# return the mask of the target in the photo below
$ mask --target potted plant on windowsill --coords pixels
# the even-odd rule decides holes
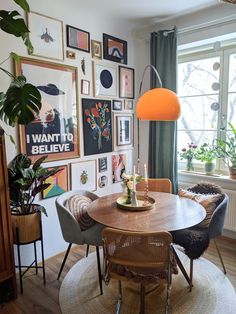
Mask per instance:
[[[12,214],[13,236],[14,242],[27,243],[34,241],[40,238],[40,229],[41,213],[47,214],[45,209],[42,205],[34,204],[36,195],[49,187],[51,183],[45,183],[45,180],[56,173],[61,170],[56,168],[49,170],[42,167],[41,165],[47,156],[40,157],[32,164],[30,158],[26,155],[18,154],[11,162],[8,168],[9,187],[10,195],[10,203]]]
[[[205,172],[205,173],[209,175],[213,173],[215,166],[214,159],[215,161],[216,156],[216,152],[213,146],[210,145],[206,143],[203,143],[199,148],[196,153],[196,159],[202,161],[200,162],[204,162]]]
[[[195,159],[197,150],[197,145],[196,145],[193,143],[188,143],[188,148],[182,148],[182,149],[179,154],[181,160],[186,159],[187,163],[186,164],[186,170],[189,171],[194,171],[194,168],[193,159]]]
[[[226,130],[226,128],[222,128],[221,130],[224,137],[224,139],[216,139],[215,151],[218,158],[222,158],[227,166],[228,166],[230,179],[231,178],[236,180],[236,130],[233,125],[232,123],[228,123],[228,124],[230,128],[229,130]]]

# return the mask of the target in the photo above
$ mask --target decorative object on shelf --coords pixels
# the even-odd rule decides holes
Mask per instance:
[[[129,110],[133,111],[133,100],[124,100],[124,108],[125,110]]]
[[[132,143],[132,126],[131,126],[133,118],[132,115],[116,115],[116,142],[117,146],[127,145],[131,145]]]
[[[115,67],[111,66],[105,66],[105,65],[93,62],[93,77],[94,95],[95,97],[99,96],[104,97],[104,96],[109,97],[116,97],[117,95],[117,70]]]
[[[84,161],[71,163],[71,190],[80,190],[95,191],[97,188],[97,175],[96,164],[96,160],[88,160]]]
[[[195,157],[196,159],[201,161],[204,162],[205,172],[205,173],[209,175],[213,173],[215,165],[214,161],[216,157],[216,152],[213,146],[212,146],[207,143],[203,143],[196,152],[196,156]]]
[[[134,88],[135,80],[134,78],[135,72],[133,68],[123,67],[124,66],[119,66],[119,97],[121,98],[125,98],[134,99],[134,93],[135,95]]]
[[[91,39],[92,54],[92,58],[101,59],[102,59],[102,43],[100,41],[92,40]]]
[[[50,170],[55,169],[53,168],[60,169],[58,170],[60,171],[46,179],[45,181],[46,185],[48,182],[50,185],[49,187],[42,191],[42,198],[45,199],[53,197],[58,196],[69,190],[69,184],[68,175],[69,177],[68,165],[61,165],[57,167],[51,167],[47,169]]]
[[[27,14],[28,20],[28,27],[30,31],[30,39],[34,48],[33,55],[53,59],[60,60],[64,60],[63,33],[63,25],[62,21],[54,18],[50,17],[31,11]]]
[[[103,34],[103,58],[109,60],[120,63],[125,64],[127,64],[127,41],[117,38],[107,34]]]
[[[107,157],[100,157],[102,158],[98,158],[98,166],[99,172],[103,172],[107,171]]]
[[[73,51],[66,50],[66,57],[69,59],[75,60],[76,58],[76,53]]]
[[[20,63],[16,65],[18,75],[23,73],[27,76],[28,81],[36,85],[42,96],[42,106],[39,114],[35,117],[34,121],[25,126],[20,126],[20,144],[21,152],[27,154],[33,160],[42,155],[48,154],[48,160],[54,160],[72,158],[79,156],[79,151],[77,119],[77,95],[76,91],[77,85],[77,68],[69,66],[51,63],[33,59],[21,58]]]
[[[112,107],[113,105],[112,109],[117,111],[121,111],[122,109],[122,101],[120,100],[112,100]]]
[[[89,99],[82,99],[83,123],[84,145],[84,154],[89,155],[103,153],[112,151],[112,130],[111,107],[111,101],[107,100]]]
[[[85,95],[89,95],[90,93],[90,82],[87,80],[81,80],[81,94]]]
[[[90,33],[84,30],[68,25],[66,25],[67,42],[67,46],[71,48],[77,49],[86,52],[90,52]]]
[[[186,170],[189,171],[194,171],[194,167],[193,160],[194,159],[196,158],[197,150],[197,145],[196,145],[192,143],[188,143],[188,148],[182,148],[181,152],[179,152],[180,158],[181,160],[186,159],[187,164],[186,165]]]
[[[126,171],[126,154],[118,154],[116,155],[112,155],[112,179],[113,183],[121,182],[123,178],[123,173],[127,172]]]
[[[100,177],[98,183],[98,184],[100,188],[105,188],[103,187],[107,186],[108,181],[108,177],[105,175],[104,175]]]

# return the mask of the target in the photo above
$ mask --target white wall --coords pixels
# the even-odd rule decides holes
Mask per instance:
[[[66,46],[65,25],[68,24],[83,29],[90,32],[90,38],[95,40],[102,41],[102,34],[107,33],[114,36],[128,41],[128,62],[127,66],[135,68],[135,59],[134,38],[132,32],[133,25],[124,22],[116,21],[108,16],[103,16],[102,8],[100,12],[94,12],[92,7],[89,11],[82,8],[80,5],[83,1],[61,1],[53,0],[49,1],[43,0],[39,1],[29,0],[31,10],[63,21],[64,35],[64,52],[67,48]],[[76,60],[65,59],[61,63],[78,67],[78,90],[79,97],[78,102],[80,115],[79,119],[80,133],[80,158],[47,163],[45,166],[51,166],[63,164],[68,164],[71,162],[95,159],[102,156],[108,156],[108,169],[107,173],[101,173],[107,175],[109,179],[107,187],[102,189],[98,188],[95,193],[102,195],[122,191],[121,183],[112,184],[111,157],[112,153],[109,153],[84,157],[83,146],[81,107],[80,82],[81,79],[86,79],[90,81],[90,97],[92,97],[92,62],[91,53],[87,53],[75,50],[76,55]],[[55,197],[51,199],[40,201],[46,208],[48,213],[48,217],[43,217],[43,229],[45,256],[47,258],[56,254],[62,251],[67,247],[62,237],[55,207]],[[0,54],[0,61],[8,57],[9,52],[13,51],[22,56],[28,56],[22,41],[0,31],[0,41],[1,45]],[[8,134],[12,134],[17,143],[16,147],[10,142],[9,137],[6,137],[7,155],[8,162],[19,152],[18,141],[18,129],[7,127],[1,123]],[[33,252],[33,246],[22,247],[22,253],[23,263],[27,263],[31,260]],[[13,1],[0,0],[0,5],[1,9],[10,10],[16,9],[21,13],[23,12],[15,5]],[[0,90],[6,90],[10,82],[7,76],[1,73],[0,76]],[[131,170],[133,149],[127,150],[128,168]],[[83,57],[85,58],[86,68],[86,75],[83,75],[80,64]],[[13,70],[13,66],[10,60],[4,63],[6,70]],[[103,64],[110,64],[118,68],[118,64],[103,59]],[[51,60],[50,61],[59,63],[59,62]],[[38,59],[44,58],[32,57]]]

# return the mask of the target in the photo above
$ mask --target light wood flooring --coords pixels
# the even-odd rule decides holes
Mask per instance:
[[[60,254],[51,258],[46,261],[46,275],[47,285],[43,285],[42,271],[40,269],[37,277],[34,271],[30,271],[24,276],[23,283],[24,293],[21,295],[18,291],[18,298],[14,301],[9,302],[0,308],[0,314],[43,314],[52,313],[59,314],[61,313],[58,299],[60,286],[66,274],[69,270],[77,261],[85,256],[85,247],[74,246],[71,251],[68,258],[59,282],[56,278],[64,255],[65,254]],[[236,240],[221,237],[217,242],[221,251],[227,271],[227,276],[236,290]],[[220,262],[213,241],[204,255],[203,256],[221,268]],[[19,282],[17,279],[18,287],[19,289]]]

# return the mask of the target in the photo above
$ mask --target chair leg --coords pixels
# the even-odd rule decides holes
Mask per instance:
[[[121,305],[122,299],[122,291],[121,282],[119,279],[118,283],[119,293],[118,300],[116,306],[116,314],[120,314]]]
[[[145,312],[145,287],[142,283],[141,285],[140,298],[140,314],[144,314]]]
[[[222,257],[219,249],[215,239],[212,241],[214,241],[216,249],[218,254],[223,268],[224,274],[226,274],[226,269],[224,264],[223,259]]]
[[[97,263],[98,269],[99,283],[100,287],[101,295],[103,294],[102,281],[101,266],[100,261],[99,246],[96,246]]]
[[[88,257],[89,249],[89,245],[87,243],[86,256],[87,257]]]
[[[72,244],[71,242],[68,246],[66,253],[61,266],[57,279],[58,281],[59,279],[65,264],[67,258],[71,248]]]
[[[190,259],[190,292],[192,291],[193,283],[192,285],[193,277],[193,259]]]

